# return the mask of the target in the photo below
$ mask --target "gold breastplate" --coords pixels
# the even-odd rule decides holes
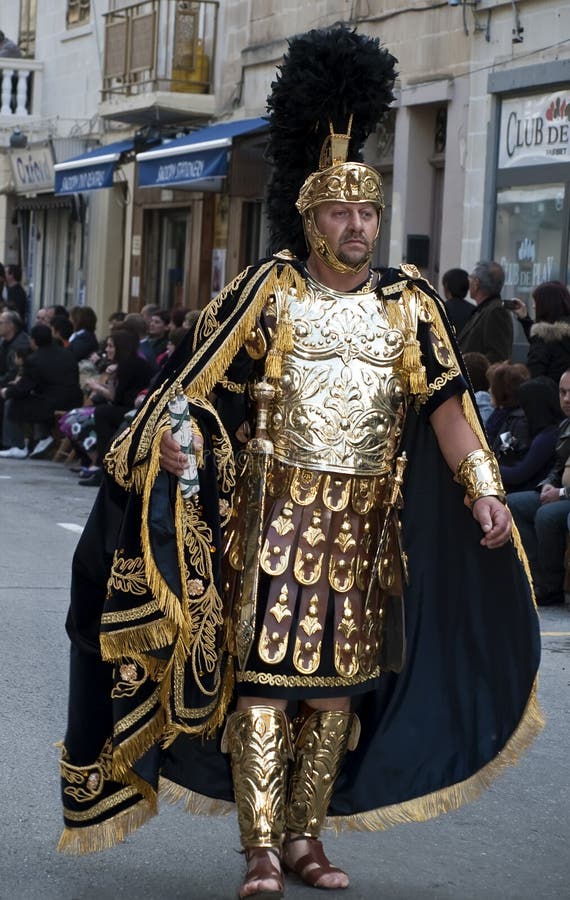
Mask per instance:
[[[269,429],[276,457],[282,461],[315,470],[376,475],[389,471],[397,449],[406,408],[405,380],[399,371],[404,347],[404,337],[401,331],[389,325],[383,299],[374,291],[350,294],[338,293],[308,279],[306,292],[301,298],[293,291],[276,299],[278,318],[285,302],[293,325],[293,350],[285,354],[279,392],[273,404],[269,422]]]

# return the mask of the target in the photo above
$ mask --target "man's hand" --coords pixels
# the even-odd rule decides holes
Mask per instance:
[[[171,431],[169,430],[162,435],[160,446],[160,463],[162,468],[174,475],[179,476],[183,475],[187,457],[181,451],[180,445],[173,436]]]
[[[555,487],[551,484],[543,485],[540,496],[540,501],[541,505],[554,502],[560,500],[559,492],[559,488]]]
[[[480,544],[490,549],[495,549],[502,546],[510,539],[512,530],[512,519],[509,510],[495,496],[481,497],[476,501],[473,507],[473,516],[480,526],[484,534]]]

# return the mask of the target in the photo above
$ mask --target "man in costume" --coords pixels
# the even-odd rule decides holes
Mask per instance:
[[[275,167],[268,208],[278,253],[243,272],[203,311],[185,343],[168,362],[161,383],[106,457],[107,477],[75,555],[68,631],[72,640],[70,713],[61,766],[65,824],[60,849],[82,853],[110,846],[155,813],[158,792],[205,813],[235,806],[248,868],[239,897],[282,898],[284,867],[318,888],[346,888],[349,877],[326,859],[319,837],[323,824],[372,830],[427,818],[469,801],[527,746],[542,724],[534,693],[539,649],[537,619],[518,538],[511,542],[511,522],[495,459],[489,451],[441,301],[412,265],[377,271],[369,267],[384,208],[380,176],[359,160],[360,148],[391,100],[395,61],[376,41],[340,27],[293,38],[270,98],[270,154]],[[187,397],[199,460],[199,491],[188,496],[181,488],[186,456],[171,433],[168,405],[174,391]],[[247,430],[255,431],[244,452],[238,448]]]

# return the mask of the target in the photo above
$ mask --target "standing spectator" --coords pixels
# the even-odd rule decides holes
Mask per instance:
[[[97,318],[94,311],[90,306],[73,306],[70,312],[70,318],[74,329],[69,339],[70,344],[70,348],[77,362],[88,358],[94,353],[98,353],[99,349],[99,344],[95,332],[97,322]]]
[[[28,317],[28,297],[21,283],[21,268],[17,265],[8,265],[5,267],[6,289],[6,307],[18,313],[23,324],[23,327],[26,328]]]
[[[82,402],[77,363],[70,352],[53,341],[51,330],[48,326],[39,324],[33,327],[30,335],[32,352],[25,358],[21,377],[1,389],[1,394],[6,406],[3,425],[4,443],[8,448],[0,453],[1,457],[22,459],[27,456],[25,425],[32,423],[36,444],[30,456],[37,458],[44,454],[54,441],[50,433],[53,424],[55,411],[70,409]]]
[[[454,268],[445,272],[442,278],[443,291],[445,299],[445,307],[449,320],[454,326],[457,334],[459,335],[464,326],[475,311],[475,305],[466,299],[469,288],[469,277],[467,271],[459,268]]]
[[[564,603],[564,555],[568,529],[568,517],[570,513],[570,369],[561,376],[559,387],[559,397],[562,414],[567,417],[560,423],[555,453],[555,461],[540,489],[509,494],[507,500],[522,539],[527,554],[533,577],[537,601],[542,606]]]
[[[532,377],[544,375],[550,377],[557,385],[561,376],[570,365],[570,293],[564,284],[558,281],[550,281],[537,285],[532,294],[535,305],[535,323],[528,314],[527,308],[523,301],[515,298],[516,307],[514,311],[521,323],[529,340],[527,363]]]
[[[0,57],[5,58],[20,58],[22,55],[21,51],[17,44],[8,38],[3,31],[0,31]]]
[[[470,295],[477,305],[473,314],[467,321],[458,337],[461,352],[479,352],[485,354],[491,363],[510,359],[513,345],[513,324],[510,312],[504,306],[500,295],[504,282],[504,271],[497,262],[479,261],[469,277]]]

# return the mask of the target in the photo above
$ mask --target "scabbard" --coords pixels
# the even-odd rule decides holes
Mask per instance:
[[[247,480],[247,500],[244,557],[240,595],[241,600],[236,632],[236,647],[239,668],[243,670],[247,663],[254,637],[256,621],[256,610],[259,586],[260,560],[265,516],[267,480],[273,452],[273,444],[268,439],[254,438],[248,443]]]

